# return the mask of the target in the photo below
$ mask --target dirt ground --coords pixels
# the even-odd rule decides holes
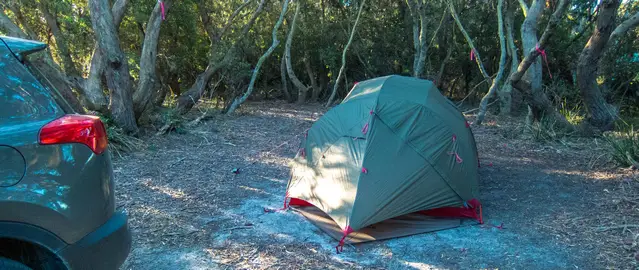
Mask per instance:
[[[520,137],[516,119],[490,119],[484,127],[473,127],[480,155],[480,191],[483,204],[485,225],[475,225],[471,222],[456,229],[346,247],[343,254],[336,254],[334,246],[338,243],[293,211],[265,213],[263,207],[281,208],[288,175],[288,162],[298,149],[301,136],[324,111],[319,105],[298,106],[277,102],[247,103],[235,117],[217,116],[184,133],[150,137],[147,141],[148,149],[115,160],[118,207],[128,211],[134,235],[133,251],[121,269],[334,269],[355,268],[378,269],[568,269],[637,268],[639,227],[639,185],[634,171],[612,168],[605,153],[605,143],[599,139],[586,139],[540,143]],[[240,168],[240,174],[231,173],[234,168]]]

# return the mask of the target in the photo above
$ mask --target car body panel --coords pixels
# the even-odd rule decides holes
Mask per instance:
[[[40,51],[45,49],[47,45],[44,43],[38,41],[26,40],[18,38],[6,37],[2,37],[2,40],[5,44],[16,57],[21,60],[27,55],[34,52]]]
[[[48,230],[68,244],[75,243],[107,222],[115,212],[111,158],[108,150],[101,154],[95,154],[87,145],[79,144],[39,145],[39,130],[49,122],[65,115],[65,111],[56,102],[52,92],[34,77],[27,67],[4,44],[12,44],[13,48],[24,53],[31,52],[39,45],[25,41],[23,48],[19,46],[19,40],[0,37],[5,42],[0,44],[0,154],[7,153],[11,155],[0,159],[12,161],[0,163],[0,222],[11,222],[28,224]],[[17,182],[15,174],[22,171],[22,176]],[[18,162],[18,158],[22,158],[23,162]]]

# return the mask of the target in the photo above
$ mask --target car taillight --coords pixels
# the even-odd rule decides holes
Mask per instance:
[[[99,154],[103,153],[107,149],[108,141],[106,131],[102,122],[99,117],[86,115],[66,115],[45,125],[40,131],[39,142],[44,145],[71,143],[80,143],[89,147],[94,153]]]

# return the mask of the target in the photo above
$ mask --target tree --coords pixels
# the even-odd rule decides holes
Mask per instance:
[[[138,87],[133,96],[133,102],[136,118],[139,118],[148,107],[152,98],[153,90],[159,87],[156,71],[156,64],[158,48],[158,43],[162,21],[164,20],[161,9],[165,9],[164,12],[168,12],[172,1],[168,0],[163,0],[164,7],[160,6],[162,2],[158,1],[154,8],[148,21],[145,33],[140,63],[140,78],[138,83]]]
[[[427,53],[428,55],[427,32],[427,23],[425,2],[422,0],[406,0],[413,22],[413,37],[414,49],[413,72],[413,76],[419,78],[423,75]]]
[[[487,72],[482,61],[480,53],[476,48],[472,39],[465,29],[455,9],[453,2],[449,2],[449,9],[459,29],[462,33],[471,50],[471,52],[476,62],[481,74],[486,82],[490,82],[491,86],[488,92],[481,101],[479,113],[477,118],[475,124],[481,125],[487,109],[488,101],[494,93],[501,78],[505,64],[505,51],[504,42],[501,42],[501,51],[502,55],[499,67],[498,77],[494,80],[492,78]],[[504,37],[502,20],[501,15],[501,8],[503,4],[502,0],[499,0],[498,9],[498,20],[499,26],[498,26],[500,38],[500,42]]]
[[[277,33],[284,19],[288,6],[288,0],[283,0],[282,10],[280,16],[278,20],[273,28],[272,35],[272,43],[268,50],[261,56],[257,63],[252,75],[250,83],[246,92],[242,96],[235,99],[228,109],[227,114],[233,114],[234,112],[251,94],[260,71],[260,69],[266,59],[272,54],[279,44],[280,42],[277,37]],[[298,8],[300,6],[298,3]]]
[[[232,60],[238,45],[246,36],[263,10],[267,0],[260,0],[258,7],[256,8],[247,24],[245,24],[240,34],[240,38],[234,42],[230,49],[224,55],[222,61],[216,61],[212,52],[207,67],[204,72],[200,73],[188,91],[181,95],[178,99],[177,110],[183,114],[189,111],[203,95],[206,89],[206,86],[215,73],[226,65]],[[205,28],[211,42],[211,52],[215,51],[217,45],[232,24],[235,18],[243,9],[252,2],[247,0],[233,12],[224,26],[218,31],[214,26],[210,24],[207,18],[202,19]],[[203,13],[202,5],[199,5],[200,13]],[[208,16],[206,13],[204,17]]]
[[[109,9],[107,1],[95,0],[89,0],[89,6],[91,13],[91,19],[95,33],[96,38],[98,41],[101,54],[105,57],[107,83],[111,98],[109,109],[115,123],[122,128],[125,132],[134,133],[138,131],[137,124],[134,115],[131,88],[131,80],[129,72],[128,63],[120,47],[119,39],[117,33],[112,14]]]
[[[545,5],[545,1],[541,0],[533,0],[529,8],[523,0],[519,0],[525,19],[521,26],[521,38],[523,50],[525,53],[535,49],[538,44],[537,27],[539,19],[542,15]],[[536,96],[542,92],[542,70],[541,59],[535,59],[530,68],[524,73],[524,79],[530,83],[532,94]],[[537,108],[537,106],[528,106],[529,110],[528,121],[529,125],[531,120],[540,120],[544,115],[544,109]],[[550,103],[550,100],[544,100],[540,103]]]
[[[51,8],[51,4],[47,5],[44,1],[39,2],[39,6],[45,20],[55,39],[55,42],[59,52],[59,54],[62,59],[62,62],[66,75],[79,76],[79,73],[75,66],[73,59],[72,61],[71,53],[67,45],[66,39],[65,35],[60,28],[59,23],[57,19],[57,11]],[[50,9],[54,10],[51,13]]]
[[[563,15],[570,0],[560,0],[560,1],[555,11],[552,15],[540,39],[537,47],[532,49],[527,52],[524,58],[519,64],[516,72],[511,74],[509,80],[513,87],[519,90],[530,107],[535,111],[540,113],[545,116],[555,120],[559,127],[571,130],[575,130],[577,128],[567,121],[564,116],[560,114],[552,104],[545,93],[542,91],[535,94],[530,81],[523,79],[524,75],[533,64],[537,58],[545,48],[550,37],[553,35],[558,23]]]
[[[357,27],[359,23],[360,19],[366,0],[362,0],[361,2],[356,20],[351,31],[350,37],[346,45],[343,50],[342,55],[342,64],[339,70],[338,76],[336,80],[331,94],[326,104],[326,108],[332,105],[336,96],[339,85],[344,76],[346,65],[346,57],[348,50],[352,43]]]
[[[84,104],[88,109],[104,113],[108,111],[108,103],[103,91],[102,79],[104,76],[104,71],[106,66],[104,61],[104,57],[99,46],[99,42],[96,42],[91,58],[89,74],[86,80],[82,83],[82,87],[79,88],[83,90]],[[113,20],[116,28],[119,28],[124,16],[128,2],[128,0],[116,0],[112,7]]]
[[[507,42],[507,51],[511,58],[510,75],[517,72],[517,68],[519,63],[518,51],[516,46],[514,42],[513,25],[513,11],[509,9],[506,14],[505,21],[505,26],[507,34],[506,36]],[[500,100],[500,114],[507,115],[511,114],[512,108],[512,84],[508,83],[504,83],[501,89],[498,93]]]
[[[292,23],[290,28],[285,46],[285,54],[286,66],[287,74],[293,84],[298,90],[298,98],[297,102],[300,104],[305,102],[308,91],[308,87],[303,84],[296,75],[293,69],[291,58],[291,49],[297,21],[299,16],[302,4],[298,2],[296,6],[296,9]]]
[[[604,131],[610,130],[614,128],[614,122],[618,116],[618,109],[607,102],[596,80],[600,60],[608,43],[615,40],[622,34],[639,24],[639,12],[635,14],[615,28],[615,21],[620,4],[620,0],[604,0],[598,5],[599,12],[595,29],[580,55],[577,70],[577,83],[589,114],[588,122],[593,126]]]
[[[499,87],[498,83],[499,84],[502,80],[505,72],[505,68],[507,57],[506,44],[506,40],[504,31],[503,12],[503,4],[504,0],[498,0],[497,10],[498,26],[498,32],[500,47],[500,52],[501,54],[499,64],[498,72],[496,77],[493,81],[491,86],[486,94],[482,99],[480,103],[479,110],[475,123],[477,125],[481,125],[484,119],[486,114],[489,101],[496,92]]]

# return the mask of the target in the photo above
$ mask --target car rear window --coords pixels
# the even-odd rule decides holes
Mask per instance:
[[[19,62],[5,46],[0,46],[0,124],[42,120],[54,118],[63,112],[50,93],[27,69],[23,64]]]

